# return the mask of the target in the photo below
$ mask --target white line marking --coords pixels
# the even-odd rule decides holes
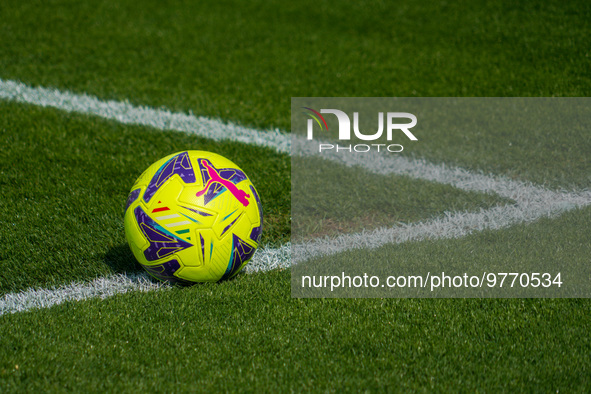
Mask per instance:
[[[191,223],[192,222],[186,221],[181,221],[179,222],[178,222],[167,224],[164,225],[168,228],[172,228],[187,225]]]
[[[591,205],[591,191],[563,192],[552,191],[529,183],[510,180],[504,177],[474,173],[461,168],[449,167],[443,164],[433,164],[421,159],[413,159],[392,155],[368,158],[363,155],[340,154],[332,152],[319,157],[349,166],[358,166],[376,174],[396,174],[451,185],[463,190],[497,194],[514,200],[517,204],[491,208],[475,212],[463,212],[447,213],[442,217],[423,222],[365,231],[357,234],[343,235],[334,239],[320,239],[304,244],[294,245],[293,251],[289,243],[278,248],[265,248],[258,250],[253,259],[245,268],[245,272],[249,273],[289,267],[293,264],[312,258],[330,255],[357,248],[374,248],[387,244],[428,239],[457,238],[480,230],[504,228],[514,224],[532,222],[543,216],[552,217],[571,209]],[[0,99],[4,99],[79,113],[94,115],[127,124],[144,125],[163,130],[175,130],[215,140],[231,140],[271,148],[282,153],[290,153],[292,142],[298,155],[307,156],[318,155],[315,145],[300,137],[291,138],[278,130],[261,131],[190,114],[175,113],[165,110],[134,106],[127,102],[102,101],[95,97],[40,87],[32,88],[20,82],[0,80]],[[0,299],[0,314],[52,306],[65,301],[109,296],[133,290],[146,291],[169,287],[147,280],[147,274],[132,274],[99,278],[87,284],[74,284],[52,289],[31,289],[15,294],[7,294]]]
[[[359,166],[377,174],[396,174],[451,185],[463,190],[493,193],[519,201],[547,190],[528,183],[510,180],[504,177],[474,173],[461,168],[447,166],[443,164],[433,164],[421,159],[414,159],[388,154],[379,157],[330,152],[320,155],[317,151],[317,143],[311,142],[302,137],[295,137],[291,139],[290,135],[277,130],[261,131],[190,114],[175,113],[165,110],[133,105],[127,102],[102,101],[95,97],[85,94],[81,95],[50,88],[28,86],[20,82],[0,79],[0,99],[14,101],[47,107],[51,107],[70,112],[94,115],[126,124],[145,125],[161,130],[174,130],[215,140],[231,140],[249,144],[267,147],[283,153],[291,153],[292,141],[294,150],[298,155],[309,156],[317,156],[349,166]]]
[[[378,155],[349,154],[345,152],[324,151],[321,155],[318,151],[318,142],[306,140],[302,138],[292,138],[292,151],[302,157],[314,156],[350,167],[358,166],[372,173],[382,175],[399,175],[449,185],[465,191],[470,191],[494,194],[520,202],[539,199],[541,194],[552,194],[559,199],[560,195],[531,183],[511,180],[505,177],[472,172],[462,168],[430,163],[423,159],[413,159],[390,154]]]
[[[332,239],[327,238],[314,240],[303,244],[293,244],[292,249],[292,265],[311,259],[335,254],[354,249],[372,249],[386,245],[413,241],[460,238],[472,233],[489,229],[494,230],[505,228],[516,224],[533,222],[542,217],[553,217],[570,210],[591,205],[591,191],[578,193],[554,193],[542,194],[539,199],[526,201],[511,205],[499,206],[477,212],[459,212],[447,213],[442,217],[422,222],[381,228],[354,234],[342,235]]]
[[[251,260],[244,268],[244,272],[248,273],[263,272],[276,269],[283,269],[291,267],[291,245],[289,242],[277,248],[264,248],[258,249]]]
[[[156,217],[156,219],[161,220],[165,220],[175,218],[177,218],[181,216],[177,214],[172,214],[170,215]]]
[[[294,150],[298,155],[309,156],[317,156],[349,166],[359,166],[375,173],[405,175],[411,177],[450,185],[465,190],[493,193],[519,201],[519,197],[534,195],[545,189],[523,182],[513,181],[503,177],[474,173],[461,168],[447,166],[443,164],[433,164],[421,159],[411,159],[391,154],[386,154],[380,157],[330,152],[320,155],[317,151],[317,144],[302,137],[294,137],[293,141],[289,135],[278,130],[262,131],[244,127],[201,116],[197,117],[191,114],[175,113],[165,110],[133,105],[127,102],[102,101],[93,96],[60,91],[56,89],[39,87],[30,87],[20,82],[0,79],[0,99],[9,100],[47,107],[51,107],[66,111],[93,115],[127,124],[145,125],[162,130],[174,130],[215,140],[232,140],[254,145],[268,147],[283,153],[291,153],[292,141]]]
[[[51,107],[67,111],[93,115],[127,124],[143,125],[162,130],[175,130],[218,141],[223,140],[231,140],[271,148],[283,153],[290,153],[290,136],[277,130],[260,131],[240,126],[229,122],[225,123],[202,116],[197,117],[191,114],[173,113],[167,110],[132,105],[128,102],[102,101],[95,97],[84,94],[80,95],[69,92],[62,92],[56,89],[39,87],[30,87],[20,82],[0,79],[0,99],[8,100],[37,105],[44,107]]]
[[[107,277],[94,279],[93,281],[86,283],[74,283],[57,288],[47,289],[30,289],[17,293],[7,294],[0,299],[0,314],[20,312],[35,308],[47,308],[68,301],[79,301],[99,297],[103,299],[118,294],[125,293],[129,291],[149,291],[163,288],[169,286],[150,280],[146,274],[142,273],[140,274],[114,275]]]
[[[21,312],[38,308],[46,308],[70,301],[79,301],[99,297],[103,299],[117,294],[126,293],[130,291],[148,291],[172,288],[168,284],[158,282],[150,278],[146,272],[127,274],[119,274],[95,279],[87,283],[75,283],[49,289],[30,289],[16,293],[6,294],[0,298],[0,316],[4,314]],[[288,268],[290,264],[290,247],[288,243],[278,248],[262,248],[258,250],[254,257],[245,268],[244,272],[251,273],[279,268]]]
[[[532,222],[542,217],[554,217],[569,210],[591,205],[591,191],[587,190],[578,192],[552,191],[528,182],[514,181],[502,176],[486,175],[479,173],[472,173],[465,169],[438,164],[433,164],[421,159],[410,159],[399,156],[370,156],[345,154],[328,151],[319,155],[317,142],[294,138],[292,149],[302,156],[316,156],[339,163],[348,167],[359,166],[372,173],[384,175],[395,174],[450,185],[462,190],[496,194],[500,196],[514,200],[517,204],[509,204],[475,212],[448,212],[442,217],[422,222],[376,229],[353,234],[347,234],[331,239],[319,239],[303,244],[293,244],[292,264],[296,264],[310,259],[340,253],[351,249],[374,248],[389,244],[429,239],[458,238],[481,230],[505,228],[515,224]]]

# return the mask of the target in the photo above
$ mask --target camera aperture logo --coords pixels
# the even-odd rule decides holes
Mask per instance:
[[[369,143],[369,141],[375,141],[382,137],[385,128],[387,141],[391,142],[395,133],[402,132],[409,140],[414,141],[418,140],[410,129],[417,125],[417,117],[411,113],[401,112],[378,112],[378,130],[372,134],[366,134],[359,130],[359,112],[353,112],[353,132],[356,139],[364,141],[368,141],[368,143],[357,144],[319,143],[319,152],[327,151],[344,152],[358,152],[363,153],[371,151],[397,153],[402,152],[403,148],[402,144],[378,143]],[[308,111],[303,113],[310,117],[307,122],[307,140],[314,140],[314,128],[316,123],[320,131],[328,132],[328,126],[326,121],[322,114],[331,114],[335,116],[338,122],[338,137],[339,141],[351,141],[351,121],[349,116],[343,111],[336,109],[321,109],[318,111],[308,107],[301,107]],[[406,123],[397,123],[402,119],[406,119],[411,121]],[[386,125],[384,128],[384,117],[386,120]]]

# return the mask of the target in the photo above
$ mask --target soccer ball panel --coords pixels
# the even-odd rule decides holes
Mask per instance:
[[[250,259],[256,250],[262,229],[262,211],[259,197],[254,187],[244,172],[228,159],[214,153],[201,151],[185,151],[165,157],[152,165],[140,176],[132,188],[126,205],[125,218],[125,228],[127,240],[137,260],[152,275],[160,279],[175,283],[217,281],[235,276]]]

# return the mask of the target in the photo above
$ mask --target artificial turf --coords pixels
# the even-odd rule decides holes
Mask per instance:
[[[8,0],[0,2],[0,77],[136,103],[214,117],[256,127],[290,130],[289,105],[292,96],[586,96],[591,92],[590,3],[581,1],[419,2],[291,2],[173,1],[29,1]],[[586,300],[525,300],[291,299],[289,271],[271,271],[217,284],[68,303],[48,309],[0,316],[0,387],[2,391],[274,391],[388,391],[437,389],[443,391],[590,391],[590,303]],[[0,102],[2,237],[2,292],[87,278],[114,271],[132,270],[119,219],[129,186],[145,167],[160,157],[181,149],[206,148],[229,156],[249,174],[262,196],[266,214],[266,242],[277,244],[286,241],[289,224],[289,158],[266,150],[106,122],[95,118]],[[413,155],[559,187],[589,188],[589,132],[490,135],[445,133],[443,129],[416,144]],[[507,259],[530,259],[546,250],[549,257],[586,259],[589,208],[559,218],[504,231],[473,235],[475,243],[420,243],[390,247],[411,259],[440,254],[442,259],[495,262],[495,253]],[[287,175],[267,184],[267,172]],[[75,247],[61,255],[65,242]],[[511,244],[511,234],[524,241]],[[55,271],[56,261],[68,268]],[[82,169],[71,176],[70,168]]]
[[[410,223],[441,216],[444,212],[461,211],[473,211],[489,208],[495,205],[515,203],[495,195],[463,191],[452,186],[401,176],[368,174],[366,170],[357,167],[347,168],[343,171],[343,166],[317,157],[292,157],[291,213],[292,217],[292,241],[297,242],[314,238],[358,232],[395,224]]]
[[[207,150],[229,157],[248,174],[258,190],[264,205],[264,230],[261,245],[276,246],[289,241],[290,231],[289,158],[268,149],[228,142],[216,142],[176,132],[157,132],[146,127],[128,126],[96,118],[12,103],[3,103],[0,107],[0,143],[3,147],[0,156],[0,187],[2,191],[3,208],[0,212],[0,232],[1,236],[0,257],[3,269],[0,275],[0,294],[32,287],[41,287],[81,280],[116,272],[128,272],[140,269],[127,246],[123,230],[123,215],[126,198],[135,180],[150,164],[167,155],[184,150]]]
[[[164,5],[159,1],[93,1],[79,2],[59,0],[25,2],[6,0],[0,6],[3,22],[0,26],[0,78],[92,94],[104,99],[128,100],[134,103],[210,116],[262,128],[290,129],[290,97],[347,97],[482,96],[587,96],[591,90],[591,37],[587,21],[591,18],[591,5],[584,1],[511,2],[502,1],[491,3],[470,1],[425,3],[413,1],[395,5],[379,1],[348,2],[337,5],[325,1],[269,2],[256,1],[234,7],[231,1],[176,1]],[[588,154],[591,149],[590,133],[559,129],[552,135],[501,130],[483,135],[476,132],[452,133],[442,129],[421,139],[412,153],[432,160],[526,179],[556,187],[589,187]]]
[[[264,230],[261,244],[270,247],[277,246],[290,240],[290,159],[286,156],[267,149],[231,142],[219,143],[175,132],[157,132],[145,127],[129,126],[82,115],[67,114],[53,109],[36,108],[21,104],[5,103],[0,109],[1,143],[4,147],[0,159],[3,168],[0,183],[6,203],[0,214],[0,232],[4,241],[0,248],[3,269],[0,275],[0,294],[27,288],[62,284],[112,273],[141,270],[128,250],[123,232],[122,214],[127,195],[135,179],[153,162],[171,153],[191,149],[212,151],[231,158],[248,174],[258,189],[264,208]],[[397,177],[384,177],[395,186],[397,195],[412,195],[413,199],[395,198],[382,189],[375,205],[386,201],[392,213],[378,221],[357,223],[351,230],[383,224],[386,219],[409,222],[441,214],[446,210],[483,208],[506,201],[491,195],[464,192],[451,187]],[[315,207],[305,222],[308,227],[315,226],[323,220],[333,218],[342,223],[343,215],[338,209],[324,210]],[[314,194],[305,198],[308,205],[316,201],[326,201],[331,191],[315,187]],[[368,178],[361,171],[353,171],[358,180],[373,185],[370,193],[382,184],[381,180]],[[351,215],[352,220],[363,214],[364,205],[352,198],[354,211]],[[337,176],[348,176],[339,172],[338,167],[330,166]],[[310,228],[312,233],[326,230]]]
[[[145,391],[366,391],[434,390],[455,391],[459,388],[469,391],[589,391],[590,385],[589,302],[576,299],[561,300],[397,299],[290,299],[289,270],[243,276],[229,283],[147,293],[131,293],[110,298],[63,304],[50,309],[2,317],[1,336],[0,379],[4,392],[29,391],[109,391],[130,392]]]
[[[473,391],[588,391],[591,387],[590,302],[580,299],[291,299],[289,270],[277,270],[265,273],[242,275],[231,281],[144,293],[137,292],[80,302],[69,302],[52,308],[4,316],[0,328],[0,379],[4,391],[255,391],[398,391],[402,390]],[[511,259],[516,264],[532,259],[558,260],[587,258],[591,242],[589,233],[584,231],[591,217],[591,207],[528,225],[519,225],[505,231],[487,231],[456,240],[425,241],[385,247],[375,253],[421,261],[435,257],[446,264],[465,259],[482,269],[502,259]]]
[[[557,217],[543,217],[532,223],[524,223],[500,230],[485,230],[455,239],[446,238],[433,241],[417,241],[386,245],[371,249],[353,249],[337,254],[313,259],[292,267],[292,295],[299,297],[484,297],[496,298],[553,297],[591,298],[591,268],[588,263],[591,252],[591,234],[587,229],[591,220],[591,206],[563,213]],[[366,275],[379,277],[379,286],[363,285],[355,287],[343,280],[344,285],[333,289],[330,285],[314,287],[300,279],[302,275],[362,276]],[[442,284],[425,279],[428,274],[442,278],[443,274],[450,277],[467,275],[485,279],[482,286],[469,285],[468,281],[454,286],[450,280]],[[543,287],[528,279],[512,280],[516,277],[504,277],[498,273],[526,274],[530,279],[532,273],[546,273],[551,274]],[[407,278],[401,288],[384,285],[389,275]],[[421,275],[427,285],[422,288],[408,277]],[[313,282],[320,285],[320,279]],[[487,274],[495,274],[493,279]],[[438,284],[431,289],[432,283]]]
[[[26,2],[7,0],[0,5],[3,22],[0,28],[0,66],[2,77],[124,100],[223,118],[261,127],[275,126],[288,131],[290,125],[288,108],[291,97],[358,96],[396,97],[419,96],[586,96],[591,88],[591,59],[588,55],[591,37],[588,33],[591,5],[586,1],[498,2],[467,1],[423,3],[415,0],[395,5],[382,1],[348,1],[337,5],[327,1],[254,1],[238,5],[231,1],[144,1],[140,4],[132,0],[114,2],[99,0],[81,2],[59,0]]]

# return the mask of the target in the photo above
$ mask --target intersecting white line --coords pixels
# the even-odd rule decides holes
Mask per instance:
[[[249,273],[289,267],[293,264],[317,257],[339,253],[356,248],[375,248],[386,244],[429,239],[455,238],[486,229],[498,229],[521,223],[533,222],[543,216],[552,217],[569,210],[591,205],[591,192],[587,190],[577,192],[554,191],[526,182],[511,180],[505,177],[472,172],[465,169],[390,154],[377,157],[331,152],[319,155],[316,143],[275,130],[261,131],[204,117],[133,105],[128,102],[104,101],[90,95],[65,92],[50,88],[28,86],[20,82],[0,79],[0,99],[59,109],[64,111],[93,115],[127,124],[148,126],[161,130],[173,130],[215,140],[229,140],[273,149],[278,152],[288,154],[292,151],[301,156],[317,156],[349,167],[358,166],[372,173],[384,175],[395,174],[450,185],[462,190],[496,194],[514,200],[516,203],[473,212],[453,212],[427,221],[366,231],[356,234],[343,235],[333,239],[326,238],[295,245],[286,244],[278,248],[261,248],[244,269]],[[40,307],[48,307],[65,301],[107,296],[132,290],[146,291],[166,287],[148,280],[147,273],[101,277],[85,284],[78,283],[51,289],[31,289],[18,293],[8,294],[0,298],[0,315]]]
[[[201,116],[195,116],[191,114],[175,113],[166,110],[133,105],[127,102],[103,101],[93,96],[60,91],[52,88],[31,87],[20,82],[0,79],[0,99],[59,109],[65,111],[93,115],[127,124],[150,126],[156,129],[178,131],[214,140],[230,140],[270,148],[282,153],[289,153],[293,150],[298,155],[310,156],[314,155],[349,166],[358,166],[378,174],[397,174],[450,185],[465,190],[492,193],[518,201],[522,197],[531,196],[547,190],[538,186],[501,177],[472,172],[461,168],[430,163],[423,159],[414,159],[388,154],[379,157],[354,154],[338,153],[329,151],[320,155],[317,151],[317,145],[301,137],[291,136],[278,130],[261,131]]]

